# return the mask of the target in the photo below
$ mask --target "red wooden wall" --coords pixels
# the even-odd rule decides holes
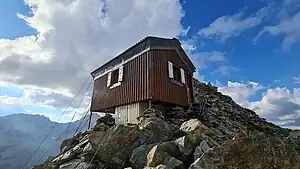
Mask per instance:
[[[148,100],[150,99],[154,101],[161,101],[166,103],[179,105],[182,106],[188,106],[188,101],[186,84],[190,84],[190,88],[192,89],[192,83],[187,83],[181,86],[172,82],[168,75],[168,61],[171,61],[172,63],[185,70],[186,74],[186,80],[192,77],[192,72],[190,72],[175,50],[151,50],[125,64],[123,70],[123,80],[121,85],[110,90],[106,85],[107,83],[107,74],[94,81],[94,85],[91,108],[91,111],[104,111],[104,109],[113,108],[116,106],[131,103]]]
[[[185,70],[189,75],[187,76],[192,76],[192,73],[188,69],[175,50],[152,50],[149,56],[149,60],[152,66],[149,67],[149,84],[150,82],[149,92],[152,97],[152,101],[162,101],[167,103],[174,104],[182,106],[188,106],[188,99],[186,85],[188,83],[179,85],[179,84],[172,82],[168,75],[168,61],[171,61],[175,65]],[[190,77],[186,77],[186,79],[188,78]]]

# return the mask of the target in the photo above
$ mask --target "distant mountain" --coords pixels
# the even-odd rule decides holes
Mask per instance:
[[[7,115],[9,116],[0,117],[0,169],[21,169],[38,145],[39,145],[51,128],[54,128],[45,141],[33,157],[27,168],[30,168],[38,162],[43,162],[48,157],[52,155],[56,155],[59,151],[59,147],[61,143],[64,139],[72,137],[78,127],[81,131],[86,130],[88,124],[86,123],[87,117],[74,122],[68,123],[59,123],[51,121],[50,119],[44,116],[39,115],[19,114]],[[93,114],[92,119],[92,126],[100,116],[96,114]],[[61,134],[61,138],[57,138],[60,136]]]

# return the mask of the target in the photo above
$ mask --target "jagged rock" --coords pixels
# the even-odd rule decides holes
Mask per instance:
[[[94,151],[92,147],[91,143],[87,143],[83,149],[82,153],[79,155],[79,157],[84,159],[87,160],[91,160],[93,155],[94,155],[95,152]]]
[[[195,134],[191,134],[189,135],[188,135],[181,137],[176,140],[175,141],[175,142],[177,145],[180,151],[186,156],[190,156],[193,152],[195,148],[199,145],[200,141],[200,137],[199,137]]]
[[[79,154],[83,151],[83,148],[79,147],[81,146],[76,145],[75,147],[60,155],[51,161],[54,163],[58,165],[59,165],[67,161],[69,161],[76,157]]]
[[[181,125],[180,130],[187,134],[192,134],[201,135],[202,133],[208,136],[212,136],[216,134],[206,126],[200,121],[197,119],[192,119],[190,120],[189,120],[185,122]]]
[[[57,166],[56,166],[52,164],[40,164],[42,165],[35,166],[31,169],[57,169]]]
[[[87,163],[82,161],[81,159],[74,159],[70,161],[61,165],[60,165],[59,169],[98,169],[96,165]]]
[[[115,125],[106,132],[100,139],[96,145],[91,142],[93,148],[97,153],[97,155],[100,161],[104,162],[106,164],[111,168],[118,169],[122,168],[123,169],[129,160],[132,153],[135,148],[139,146],[139,131],[137,126],[129,127],[130,126],[119,125]]]
[[[150,144],[163,141],[167,141],[171,136],[171,130],[168,124],[165,120],[161,112],[151,109],[147,109],[142,115],[138,117],[139,123],[138,125],[141,131],[140,140],[142,145],[143,144]]]
[[[155,167],[146,167],[142,169],[169,169],[164,165],[159,165]]]
[[[211,149],[208,144],[207,144],[205,140],[203,140],[200,144],[200,145],[195,148],[194,155],[194,161],[195,161],[199,158],[205,153],[207,153],[210,149],[211,151]]]
[[[295,130],[291,131],[287,139],[288,143],[289,143],[295,147],[295,149],[298,153],[300,156],[300,130]]]
[[[135,149],[134,150],[131,156],[130,161],[131,165],[133,168],[134,169],[140,169],[144,168],[147,164],[147,155],[150,151],[155,145],[156,144],[151,144],[149,145],[144,145],[140,146]]]
[[[205,153],[201,150],[203,149],[199,146],[195,148],[194,155],[194,161],[195,161],[203,155]]]
[[[232,140],[227,141],[226,143],[209,151],[203,155],[191,165],[189,169],[225,169],[235,169],[239,168],[248,169],[263,169],[267,168],[286,169],[300,169],[300,157],[290,145],[286,145],[279,137],[265,135],[265,134],[256,132],[254,133],[248,132],[243,132],[239,134]]]
[[[115,122],[115,120],[111,114],[105,114],[105,116],[103,116],[97,119],[96,123],[93,127],[92,130],[95,131],[102,131],[106,130],[105,131],[110,127],[114,126]],[[107,127],[103,128],[104,126],[108,126]]]
[[[60,147],[60,152],[63,153],[64,153],[77,145],[80,141],[80,139],[82,139],[84,137],[85,133],[82,133],[80,132],[78,133],[72,138],[67,139],[62,141],[62,143]]]
[[[175,148],[172,143],[168,142],[163,145],[157,145],[153,147],[150,151],[147,156],[147,161],[148,159],[147,166],[150,167],[156,167],[160,165],[164,165],[166,168],[175,169],[182,169],[186,168],[182,161],[179,160],[171,156],[171,153],[173,156],[175,152],[178,152],[178,150],[176,150],[176,146]],[[170,153],[167,153],[168,152]]]

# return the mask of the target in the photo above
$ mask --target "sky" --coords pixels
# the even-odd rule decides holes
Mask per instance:
[[[39,114],[49,117],[52,121],[65,122],[72,120],[73,113],[78,108],[78,112],[73,120],[78,119],[88,106],[90,100],[92,80],[89,73],[138,41],[146,36],[177,37],[197,68],[194,76],[204,82],[209,82],[218,87],[219,91],[230,96],[241,106],[254,110],[262,117],[273,123],[290,128],[300,128],[300,0],[243,0],[239,1],[233,0],[222,1],[218,0],[185,1],[181,0],[129,0],[125,1],[113,0],[108,1],[100,0],[5,0],[0,2],[0,116],[18,113]],[[66,114],[60,119],[61,114],[70,104],[70,108],[66,110]],[[73,102],[71,101],[81,87]]]

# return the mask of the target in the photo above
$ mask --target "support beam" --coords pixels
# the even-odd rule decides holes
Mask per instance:
[[[88,125],[88,131],[91,127],[91,123],[92,117],[92,111],[90,111],[90,113]]]
[[[152,106],[152,100],[149,100],[149,110]]]

